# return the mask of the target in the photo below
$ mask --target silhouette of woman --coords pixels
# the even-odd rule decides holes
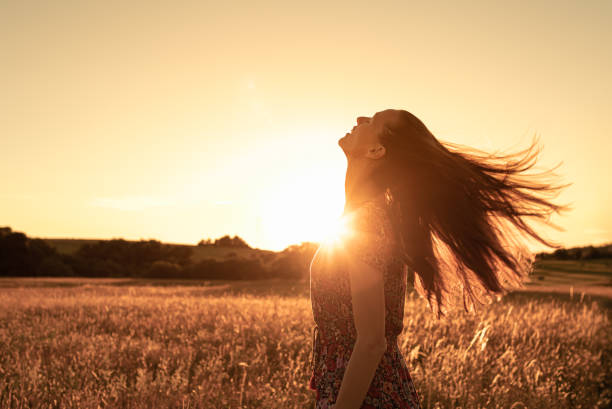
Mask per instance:
[[[398,347],[397,338],[403,328],[404,302],[407,285],[413,285],[439,319],[454,302],[454,296],[462,294],[464,309],[469,310],[494,296],[504,293],[513,286],[519,286],[532,269],[533,258],[521,239],[531,237],[551,247],[559,246],[541,237],[526,221],[530,219],[550,224],[549,215],[568,209],[550,202],[564,186],[551,185],[546,179],[553,173],[523,174],[534,166],[538,152],[535,141],[527,150],[507,155],[495,155],[437,140],[422,122],[408,111],[391,109],[379,112],[371,117],[359,117],[353,130],[337,142],[347,157],[344,217],[350,221],[352,231],[340,241],[320,244],[310,266],[310,294],[314,320],[311,389],[316,391],[316,409],[389,408],[420,408],[419,399],[405,361]]]

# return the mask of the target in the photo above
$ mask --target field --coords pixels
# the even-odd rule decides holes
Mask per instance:
[[[207,282],[118,279],[46,279],[0,278],[0,407],[239,408],[313,408],[314,392],[308,389],[312,321],[308,282]],[[407,296],[404,330],[400,343],[425,408],[603,408],[612,405],[612,341],[610,284],[612,275],[609,263],[549,262],[541,263],[528,289],[509,295],[474,315],[458,311],[440,322],[432,317],[422,300],[412,293]]]

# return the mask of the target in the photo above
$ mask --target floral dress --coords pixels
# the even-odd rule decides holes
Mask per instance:
[[[419,399],[404,358],[398,346],[397,339],[403,328],[404,303],[406,288],[406,269],[392,251],[393,243],[392,225],[384,207],[376,202],[371,201],[363,204],[351,214],[353,230],[362,239],[351,242],[351,256],[380,269],[384,272],[385,307],[386,311],[385,326],[387,349],[382,357],[361,408],[420,408]],[[309,387],[316,392],[316,409],[330,408],[335,402],[340,388],[344,372],[349,360],[356,338],[356,331],[353,318],[349,276],[341,257],[335,257],[338,243],[320,245],[312,261],[310,268],[310,294],[315,325],[313,329],[312,372]]]

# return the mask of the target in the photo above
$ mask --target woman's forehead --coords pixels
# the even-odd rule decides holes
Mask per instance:
[[[373,123],[378,123],[388,125],[396,123],[401,121],[401,111],[393,109],[388,109],[383,111],[378,112],[373,115],[371,121]]]

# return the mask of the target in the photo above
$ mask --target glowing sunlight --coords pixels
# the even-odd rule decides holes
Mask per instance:
[[[353,234],[351,213],[347,215],[343,216],[336,219],[326,227],[322,229],[322,234],[321,243],[335,246],[340,245],[348,238]]]
[[[344,202],[343,186],[336,186],[329,177],[325,177],[327,170],[323,169],[314,170],[310,169],[299,176],[291,175],[289,179],[278,184],[261,193],[260,202],[260,211],[262,215],[262,222],[261,241],[268,244],[270,249],[281,250],[292,244],[298,244],[305,241],[320,242],[339,235],[343,230],[341,218]]]

